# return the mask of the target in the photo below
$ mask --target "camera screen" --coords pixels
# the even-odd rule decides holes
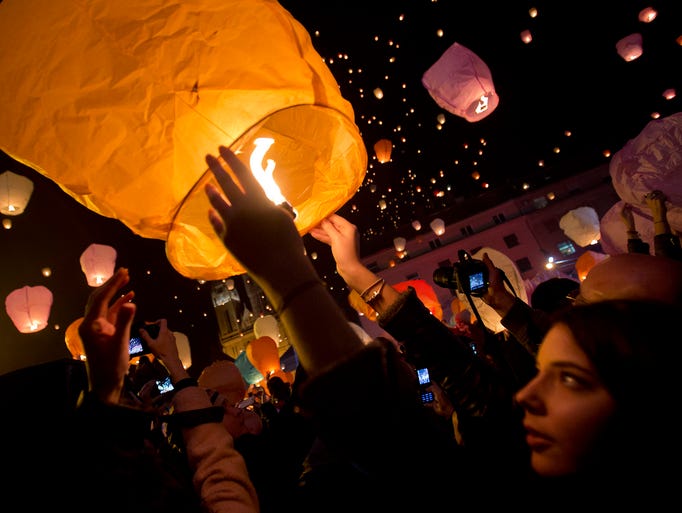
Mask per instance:
[[[170,376],[169,376],[162,380],[157,380],[156,382],[158,389],[161,394],[172,391],[174,388],[172,384]]]
[[[470,275],[469,278],[469,287],[471,291],[477,291],[486,287],[484,276],[482,272],[478,272]]]
[[[129,345],[129,355],[135,355],[144,354],[145,352],[142,340],[140,336],[135,336],[130,338]]]
[[[426,385],[430,384],[430,378],[428,368],[420,368],[422,369],[417,369],[417,374],[420,386],[421,385]]]

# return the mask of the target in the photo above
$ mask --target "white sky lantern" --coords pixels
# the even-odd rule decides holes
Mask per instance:
[[[20,333],[31,333],[40,331],[47,326],[53,300],[53,296],[50,290],[43,286],[25,286],[12,292],[5,298],[5,305],[6,311],[15,326]]]
[[[113,275],[115,268],[117,253],[113,247],[107,245],[95,244],[93,243],[84,250],[80,257],[80,262],[81,268],[87,280],[88,285],[92,287],[97,287],[101,285]]]
[[[642,35],[639,33],[633,33],[623,38],[617,42],[616,47],[618,53],[625,61],[632,61],[640,57],[643,53],[642,40]]]
[[[569,211],[560,218],[559,225],[565,235],[582,247],[584,247],[592,244],[600,239],[600,222],[599,217],[595,209],[591,207],[583,206]]]
[[[399,253],[405,250],[407,240],[403,237],[397,237],[393,239],[393,241],[394,247],[397,253],[398,252]]]
[[[639,21],[645,23],[649,23],[654,20],[657,16],[657,11],[652,7],[650,6],[645,8],[640,11],[638,17]]]
[[[5,171],[0,176],[0,212],[5,215],[14,216],[19,215],[23,213],[29,201],[33,191],[33,182],[28,178],[10,171]]]
[[[178,351],[178,355],[183,365],[183,369],[187,369],[192,365],[191,350],[188,338],[184,333],[174,331],[173,333],[175,337],[176,344]]]
[[[532,40],[532,34],[530,30],[523,30],[520,35],[521,39],[524,43],[528,44],[533,41]]]
[[[430,226],[432,230],[436,236],[440,236],[444,234],[445,232],[445,224],[443,220],[439,218],[436,218],[430,222]]]
[[[439,113],[437,116],[437,120],[440,125],[444,124],[446,120],[445,116],[443,113]]]
[[[271,315],[266,315],[255,320],[254,327],[254,334],[257,339],[266,336],[272,338],[279,347],[281,335],[278,319]]]
[[[414,230],[417,231],[421,230],[422,226],[420,221],[416,220],[411,223],[411,224]]]
[[[491,73],[487,65],[472,51],[458,43],[453,43],[442,55],[422,76],[422,83],[436,103],[442,108],[471,122],[479,121],[493,112],[499,103],[499,98],[495,91]]]
[[[21,119],[29,131],[0,123],[0,136],[4,152],[52,180],[77,201],[98,214],[118,220],[137,235],[164,241],[168,262],[183,276],[197,280],[222,280],[246,271],[226,249],[207,218],[210,205],[205,192],[205,184],[216,182],[204,159],[207,154],[217,155],[219,146],[229,147],[246,166],[250,165],[274,202],[290,206],[301,236],[352,198],[362,184],[367,168],[367,151],[356,123],[352,105],[342,96],[337,80],[314,47],[307,29],[277,2],[266,0],[195,0],[189,3],[178,0],[93,0],[71,3],[69,9],[48,0],[3,0],[0,21],[0,69],[14,80],[0,80],[0,101],[4,119]]]

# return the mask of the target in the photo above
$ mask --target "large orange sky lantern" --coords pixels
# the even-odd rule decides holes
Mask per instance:
[[[0,81],[0,104],[4,118],[15,122],[0,124],[0,149],[54,181],[68,194],[94,212],[119,220],[138,235],[165,241],[168,260],[181,275],[196,279],[221,279],[245,272],[214,234],[207,217],[209,206],[202,185],[213,179],[205,163],[205,154],[217,155],[219,144],[233,148],[261,180],[270,182],[269,196],[278,203],[282,198],[295,209],[297,230],[302,234],[348,201],[361,185],[366,171],[367,153],[357,127],[351,105],[341,95],[337,82],[315,49],[305,28],[275,0],[205,0],[93,1],[4,0],[0,5],[0,65],[9,80]]]

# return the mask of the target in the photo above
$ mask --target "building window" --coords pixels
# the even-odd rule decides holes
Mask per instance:
[[[520,272],[526,272],[532,269],[532,266],[530,261],[526,256],[522,258],[515,261],[516,265]]]
[[[503,239],[505,243],[507,248],[512,248],[519,245],[520,244],[518,238],[516,234],[509,234],[511,235],[504,236]]]
[[[572,242],[567,240],[565,240],[556,245],[560,253],[565,256],[569,256],[575,254],[576,250]]]

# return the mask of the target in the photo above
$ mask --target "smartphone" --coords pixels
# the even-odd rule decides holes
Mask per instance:
[[[416,370],[420,389],[420,397],[423,404],[429,403],[434,401],[434,396],[433,391],[427,390],[431,383],[430,377],[429,373],[428,368],[420,368]]]
[[[152,338],[157,338],[160,331],[160,328],[158,324],[143,324],[135,324],[131,329],[131,337],[129,341],[129,357],[131,358],[151,353],[151,351],[144,340],[139,333],[139,328],[144,328]]]
[[[156,384],[160,394],[163,394],[174,390],[174,387],[171,380],[170,376],[167,376],[165,379],[161,380],[156,380]]]

